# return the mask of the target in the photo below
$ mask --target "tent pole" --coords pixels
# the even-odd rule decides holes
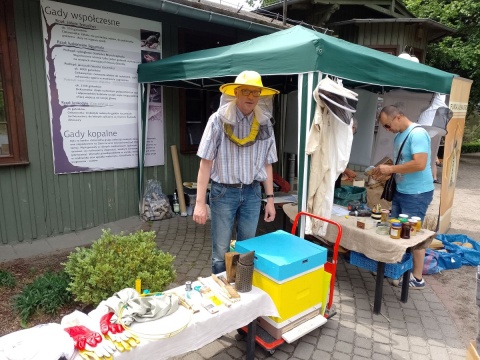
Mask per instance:
[[[139,117],[138,126],[138,185],[139,207],[139,214],[141,215],[143,212],[144,178],[145,153],[146,147],[146,139],[148,127],[148,109],[149,105],[150,83],[146,84],[146,90],[143,83],[139,83],[138,94]]]
[[[299,128],[298,133],[298,192],[298,211],[307,211],[308,181],[309,176],[310,160],[305,153],[307,137],[312,123],[315,105],[314,103],[312,94],[321,76],[321,72],[309,72],[307,73],[298,75],[298,124]],[[305,232],[305,227],[306,223],[302,219],[299,229],[299,236],[304,238]],[[306,219],[307,223],[311,219]]]

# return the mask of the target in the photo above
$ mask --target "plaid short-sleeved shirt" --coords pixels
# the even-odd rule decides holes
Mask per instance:
[[[223,124],[216,111],[210,118],[204,131],[197,153],[198,157],[208,160],[214,160],[210,176],[212,180],[219,183],[232,184],[242,183],[249,184],[255,180],[260,182],[265,181],[267,177],[265,165],[278,161],[275,140],[273,130],[267,139],[257,139],[253,145],[242,147],[235,144],[227,137],[223,130]],[[237,122],[233,128],[234,135],[240,139],[246,137],[250,132],[253,119],[253,113],[245,117],[237,108]]]

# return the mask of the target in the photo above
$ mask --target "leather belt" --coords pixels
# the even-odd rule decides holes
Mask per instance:
[[[247,187],[252,186],[258,183],[259,182],[255,180],[250,184],[245,184],[241,183],[229,184],[220,183],[213,181],[211,182],[214,182],[225,187],[236,188],[237,188],[241,189]]]

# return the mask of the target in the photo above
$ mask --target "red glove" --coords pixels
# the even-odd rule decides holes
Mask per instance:
[[[103,339],[100,334],[89,329],[84,326],[75,326],[63,329],[70,335],[74,341],[74,347],[80,350],[85,350],[87,344],[93,348],[97,346]]]
[[[114,312],[109,312],[101,317],[100,322],[100,328],[101,332],[105,335],[109,333],[116,334],[121,333],[124,331],[124,327],[120,324],[115,323],[111,323],[111,319],[114,314]]]

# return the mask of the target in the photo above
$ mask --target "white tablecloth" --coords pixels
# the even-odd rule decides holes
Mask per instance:
[[[199,313],[194,314],[192,320],[187,328],[172,337],[164,339],[152,341],[146,340],[141,338],[141,343],[130,351],[120,352],[116,352],[112,358],[121,360],[128,359],[135,360],[156,359],[154,360],[166,359],[186,353],[200,348],[228,333],[248,324],[260,316],[279,316],[278,312],[275,305],[269,295],[256,287],[252,287],[251,291],[247,293],[240,293],[242,299],[234,304],[229,309],[224,305],[219,306],[219,312],[215,314],[210,314],[202,307]],[[184,292],[184,285],[170,291],[179,293]],[[75,359],[81,360],[82,358],[77,354]]]

